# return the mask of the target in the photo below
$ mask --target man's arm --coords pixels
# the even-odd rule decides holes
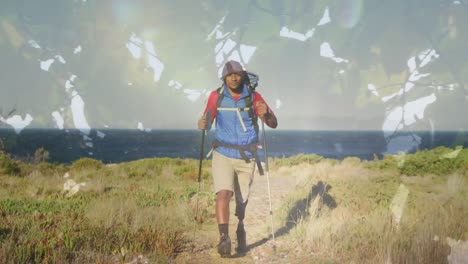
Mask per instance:
[[[198,121],[198,128],[202,130],[209,130],[211,125],[216,115],[216,109],[217,97],[218,95],[215,89],[210,95],[208,99],[207,106],[206,104],[205,110],[202,116]],[[209,124],[206,122],[210,122]]]
[[[277,119],[270,107],[269,108],[267,104],[264,100],[259,93],[255,92],[254,97],[254,106],[256,114],[264,121],[266,125],[272,128],[276,128],[278,124]]]
[[[276,128],[278,124],[276,116],[271,112],[267,112],[263,115],[263,119],[262,119],[268,126],[272,128]]]

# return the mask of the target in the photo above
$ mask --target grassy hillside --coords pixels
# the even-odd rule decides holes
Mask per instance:
[[[430,151],[423,151],[410,155],[386,156],[383,160],[361,161],[357,158],[347,158],[342,161],[328,160],[306,155],[289,159],[292,166],[285,166],[285,161],[280,161],[281,167],[277,168],[280,173],[299,176],[297,188],[284,203],[279,217],[284,229],[290,230],[284,237],[284,251],[296,251],[297,262],[314,260],[319,263],[447,263],[447,256],[452,253],[448,240],[468,240],[468,159],[468,150],[439,148]],[[306,162],[297,163],[298,159]]]
[[[30,164],[10,160],[7,154],[2,154],[0,161],[2,168],[0,179],[0,263],[48,262],[53,263],[105,263],[128,260],[139,254],[143,254],[154,260],[164,261],[183,249],[188,239],[186,235],[192,228],[195,211],[195,197],[198,186],[196,182],[198,162],[194,160],[170,159],[148,159],[113,165],[105,165],[95,159],[83,158],[68,166],[44,163]],[[204,171],[199,214],[202,219],[213,219],[211,211],[213,197],[209,191],[209,172]],[[66,182],[71,187],[70,180],[82,186],[76,194],[64,190]],[[207,161],[204,168],[210,168]]]
[[[69,165],[47,163],[43,153],[30,163],[13,160],[5,153],[0,154],[0,263],[44,263],[104,263],[129,262],[141,255],[153,262],[167,262],[180,252],[189,250],[195,221],[198,165],[198,160],[159,158],[107,165],[93,159],[83,158]],[[269,161],[273,177],[295,177],[298,185],[284,201],[281,209],[275,215],[275,221],[280,224],[277,233],[279,250],[290,252],[298,262],[315,260],[327,263],[383,263],[389,259],[394,263],[446,263],[450,250],[445,238],[468,240],[468,171],[468,150],[438,148],[430,151],[422,151],[415,154],[388,156],[381,160],[364,161],[351,157],[341,161],[327,159],[314,155],[302,155]],[[199,202],[198,223],[214,227],[214,196],[211,191],[210,161],[205,161]],[[399,189],[401,197],[394,198]]]

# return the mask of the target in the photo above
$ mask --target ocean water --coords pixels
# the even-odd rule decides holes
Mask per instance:
[[[41,147],[49,152],[51,162],[69,163],[82,157],[89,157],[101,160],[105,163],[115,163],[153,157],[190,158],[198,159],[200,154],[201,140],[201,130],[153,130],[148,132],[137,130],[121,130],[117,129],[91,130],[89,134],[76,130],[38,129],[26,129],[17,134],[11,129],[0,129],[0,137],[3,142],[3,148],[14,157],[26,160],[32,160],[35,151]],[[354,156],[363,159],[373,159],[376,154],[379,158],[385,154],[390,153],[395,154],[401,151],[410,152],[423,149],[429,149],[441,146],[454,147],[458,145],[468,146],[468,134],[461,132],[446,131],[440,132],[420,132],[408,133],[386,137],[382,131],[301,131],[267,130],[266,135],[268,157],[287,157],[303,153],[308,155],[313,153],[329,158],[342,159],[349,156]],[[213,136],[213,132],[209,132],[206,138],[204,149],[205,154],[209,151]]]

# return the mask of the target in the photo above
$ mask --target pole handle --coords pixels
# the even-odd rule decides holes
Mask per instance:
[[[201,150],[200,152],[199,163],[198,178],[198,182],[201,182],[201,178],[202,164],[204,156],[204,152],[205,138],[206,130],[202,130]]]

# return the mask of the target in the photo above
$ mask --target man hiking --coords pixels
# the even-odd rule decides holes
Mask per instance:
[[[235,192],[236,214],[239,220],[236,232],[237,238],[237,252],[242,254],[246,249],[246,236],[243,221],[256,164],[263,173],[257,153],[258,139],[258,117],[271,128],[277,128],[277,119],[260,94],[252,89],[247,73],[238,61],[228,61],[225,65],[222,72],[223,86],[211,92],[203,115],[198,122],[199,129],[205,130],[210,129],[212,120],[216,119],[215,139],[213,143],[212,171],[216,196],[215,212],[220,234],[220,240],[218,246],[218,253],[223,257],[231,256],[231,241],[229,235],[229,203]]]

